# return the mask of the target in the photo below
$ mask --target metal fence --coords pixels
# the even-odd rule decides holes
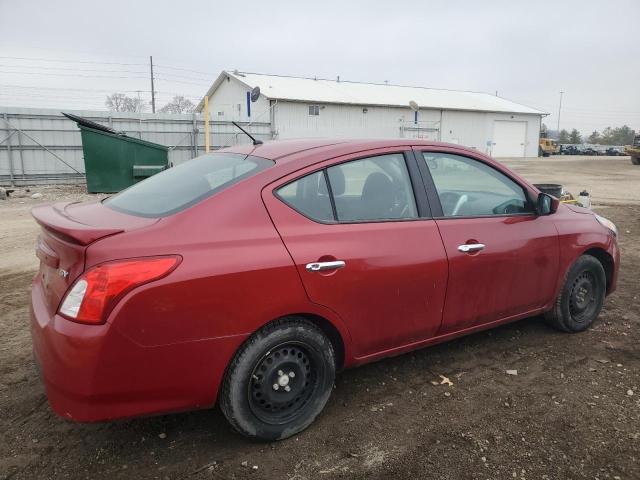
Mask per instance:
[[[0,107],[0,185],[22,185],[84,182],[84,164],[80,131],[74,122],[66,118],[57,110]],[[204,119],[203,114],[187,114],[181,115],[167,114],[127,113],[64,110],[123,132],[129,136],[169,146],[169,163],[178,164],[203,153],[205,148]],[[210,146],[215,149],[250,141],[229,121],[210,121]],[[265,140],[273,138],[271,124],[267,122],[249,124],[238,122],[258,138]]]

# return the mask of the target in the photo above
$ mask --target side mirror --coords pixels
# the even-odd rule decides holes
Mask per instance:
[[[541,216],[544,215],[549,215],[556,212],[559,205],[559,200],[551,195],[544,193],[540,193],[537,198],[536,207],[536,213]]]

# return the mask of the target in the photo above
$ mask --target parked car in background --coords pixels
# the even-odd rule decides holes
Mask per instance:
[[[270,441],[295,435],[312,423],[328,401],[338,371],[531,316],[544,315],[549,323],[563,332],[581,332],[593,324],[607,296],[615,290],[619,261],[616,226],[587,209],[560,203],[502,165],[477,151],[454,145],[408,139],[383,141],[305,140],[238,146],[207,154],[159,173],[103,201],[60,203],[35,207],[32,214],[42,227],[36,246],[41,265],[32,285],[31,326],[34,352],[52,409],[65,418],[78,421],[97,421],[210,407],[217,403],[232,426],[246,436]]]
[[[613,146],[611,147],[606,148],[605,154],[608,156],[625,156],[624,147],[618,146]]]
[[[569,144],[563,144],[561,148],[561,154],[566,155],[576,155],[580,154],[580,151],[577,145]]]

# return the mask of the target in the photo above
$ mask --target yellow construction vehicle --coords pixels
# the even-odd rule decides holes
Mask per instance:
[[[633,145],[629,145],[625,146],[625,153],[630,156],[632,165],[640,165],[640,135],[636,135],[633,141]]]
[[[551,155],[557,155],[560,151],[560,147],[556,141],[552,139],[546,138],[539,138],[539,156],[548,157]]]

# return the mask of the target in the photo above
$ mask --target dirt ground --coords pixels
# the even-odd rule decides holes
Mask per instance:
[[[615,221],[620,231],[622,263],[617,293],[608,298],[602,316],[590,331],[574,335],[557,333],[536,317],[339,374],[328,408],[308,430],[290,440],[269,444],[248,441],[231,431],[218,409],[102,424],[74,424],[52,414],[32,361],[28,322],[29,284],[37,267],[33,246],[37,229],[28,212],[33,206],[46,201],[89,198],[79,187],[33,187],[44,196],[33,200],[30,192],[19,191],[9,201],[0,201],[0,429],[0,479],[67,478],[250,479],[269,478],[300,479],[312,478],[557,479],[639,479],[640,475],[640,307],[638,288],[640,277],[640,167],[633,167],[627,158],[560,158],[504,161],[532,181],[565,183],[574,194],[587,188],[596,204],[595,210]],[[451,379],[453,386],[433,385],[441,374]],[[507,369],[517,369],[517,376],[505,374]]]

